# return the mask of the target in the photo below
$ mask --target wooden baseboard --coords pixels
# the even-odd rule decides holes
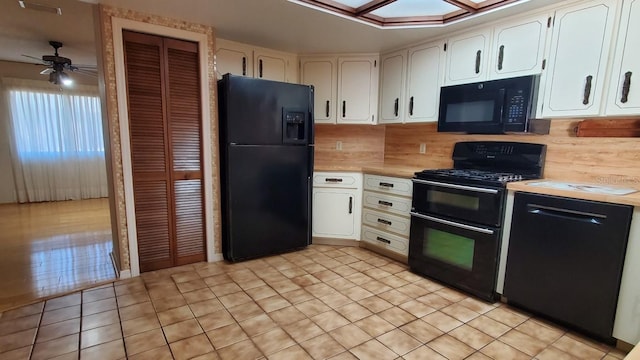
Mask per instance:
[[[360,241],[351,239],[339,239],[333,238],[317,237],[313,237],[312,240],[312,244],[325,245],[340,246],[344,246],[359,247],[359,245]]]
[[[400,262],[404,264],[408,264],[408,257],[389,250],[375,245],[367,242],[361,241],[359,247],[367,249]]]

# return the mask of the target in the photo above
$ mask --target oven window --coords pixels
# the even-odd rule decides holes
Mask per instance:
[[[460,208],[462,208],[476,211],[479,210],[480,202],[479,197],[474,196],[470,196],[446,192],[434,190],[428,190],[427,197],[429,202]]]
[[[446,122],[449,123],[476,122],[494,122],[493,117],[495,102],[492,100],[486,100],[484,101],[478,101],[455,103],[451,103],[447,104],[446,113]]]
[[[473,266],[473,261],[475,240],[451,233],[431,228],[425,229],[425,239],[423,253],[424,255],[453,265],[468,270],[472,270]]]

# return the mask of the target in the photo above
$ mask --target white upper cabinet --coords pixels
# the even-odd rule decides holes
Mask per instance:
[[[546,14],[496,26],[494,30],[490,69],[488,74],[489,79],[494,79],[523,76],[541,73],[544,56],[546,34],[551,18]]]
[[[378,85],[379,74],[377,66],[378,60],[378,56],[363,56],[359,57],[342,57],[338,58],[338,110],[337,123],[350,124],[376,124],[377,105]]]
[[[640,114],[640,4],[640,0],[626,0],[624,4],[615,54],[614,63],[609,92],[609,98],[606,110],[606,115],[635,115]]]
[[[446,56],[447,62],[445,85],[450,85],[466,83],[471,83],[485,80],[487,77],[488,50],[490,45],[491,35],[491,28],[464,34],[450,38],[447,42]]]
[[[266,50],[264,49],[256,49],[254,52],[254,77],[270,80],[286,82],[297,82],[296,69],[296,59],[295,55]]]
[[[301,60],[301,83],[314,86],[314,117],[315,123],[336,123],[336,104],[337,60],[334,56],[324,58],[310,58]]]
[[[440,41],[415,47],[409,49],[408,54],[407,95],[406,107],[407,115],[404,122],[428,122],[437,121],[439,111],[440,89],[443,83],[445,62],[444,41]]]
[[[250,46],[221,39],[216,39],[216,50],[215,54],[216,58],[216,71],[219,76],[229,73],[234,75],[253,76],[253,48]]]
[[[617,11],[618,2],[614,0],[583,1],[577,5],[562,9],[556,12],[549,59],[549,63],[544,94],[543,110],[542,117],[583,116],[600,115],[603,92],[605,85],[605,74]]]
[[[405,80],[406,74],[406,64],[407,50],[387,54],[381,57],[380,102],[380,113],[378,123],[402,123],[403,120]]]

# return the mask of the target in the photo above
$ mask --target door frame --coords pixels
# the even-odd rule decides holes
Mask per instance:
[[[130,139],[126,82],[125,72],[124,49],[122,30],[129,30],[190,41],[198,43],[200,74],[202,133],[202,151],[204,190],[204,212],[207,262],[222,261],[222,254],[215,254],[214,223],[214,206],[212,154],[212,136],[210,104],[211,99],[208,66],[209,62],[207,34],[194,32],[120,18],[114,17],[112,20],[116,81],[116,85],[120,136],[120,143],[122,159],[125,205],[130,262],[130,275],[123,271],[119,274],[121,278],[140,275],[140,271],[133,185],[133,178]]]

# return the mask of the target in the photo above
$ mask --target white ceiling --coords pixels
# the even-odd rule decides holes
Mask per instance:
[[[17,0],[0,0],[0,60],[27,61],[21,54],[25,54],[40,57],[44,54],[52,54],[53,50],[48,44],[49,39],[64,42],[64,47],[60,49],[60,55],[71,58],[75,64],[95,65],[95,56],[92,5],[87,3],[100,2],[104,4],[215,26],[218,37],[279,50],[299,53],[378,52],[436,37],[452,31],[558,2],[550,0],[521,0],[506,8],[443,27],[412,29],[380,29],[283,0],[83,0],[30,0],[35,3],[62,7],[63,16],[19,8]]]

